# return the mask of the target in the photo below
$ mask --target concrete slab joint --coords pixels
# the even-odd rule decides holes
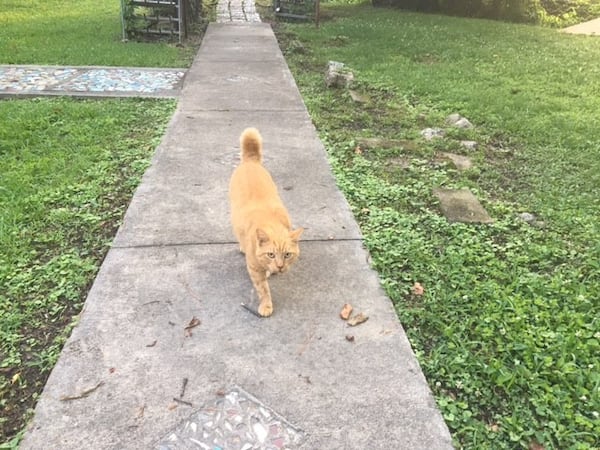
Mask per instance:
[[[100,449],[188,449],[452,449],[450,435],[391,303],[380,286],[377,274],[369,267],[360,232],[347,203],[336,186],[324,150],[269,25],[260,23],[210,24],[194,63],[186,76],[177,110],[127,211],[124,221],[89,293],[81,317],[48,380],[21,448]],[[257,318],[239,305],[252,297],[252,285],[229,225],[227,193],[228,180],[238,160],[240,131],[249,126],[258,127],[264,139],[264,165],[270,170],[295,225],[305,227],[299,260],[289,273],[269,278],[276,311],[269,319]],[[369,320],[352,328],[339,317],[340,310],[346,302],[368,315]]]

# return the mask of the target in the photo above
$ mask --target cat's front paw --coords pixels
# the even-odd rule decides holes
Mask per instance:
[[[273,311],[273,306],[271,302],[268,303],[264,302],[260,304],[258,308],[258,312],[261,316],[266,317],[272,315]]]

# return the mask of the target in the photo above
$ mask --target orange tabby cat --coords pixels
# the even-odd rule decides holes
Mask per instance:
[[[258,309],[260,315],[265,317],[272,315],[273,307],[267,278],[272,274],[285,272],[299,255],[298,241],[303,229],[292,230],[289,215],[278,194],[277,188],[270,174],[262,165],[262,137],[255,128],[246,128],[240,136],[241,154],[241,163],[232,174],[229,190],[232,226],[240,245],[240,249],[245,255],[248,272],[258,295],[260,303]]]

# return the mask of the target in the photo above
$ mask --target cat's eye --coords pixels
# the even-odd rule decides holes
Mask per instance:
[[[292,253],[288,252],[287,251],[284,255],[284,258],[287,259],[291,258],[292,257]]]
[[[268,253],[267,254],[268,258],[273,259],[275,258],[275,253],[271,252],[270,252]]]

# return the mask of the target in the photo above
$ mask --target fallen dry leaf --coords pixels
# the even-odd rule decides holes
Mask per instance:
[[[365,322],[368,320],[368,316],[367,316],[361,312],[354,316],[350,318],[347,322],[349,326],[355,326]]]
[[[363,151],[359,145],[358,144],[355,148],[355,154],[360,155],[364,152]]]
[[[422,296],[424,293],[424,288],[419,282],[415,282],[411,290],[413,294],[414,295],[418,296]]]
[[[349,319],[353,309],[352,305],[351,305],[347,303],[345,304],[344,304],[342,309],[340,313],[340,317],[344,320],[348,320]]]

